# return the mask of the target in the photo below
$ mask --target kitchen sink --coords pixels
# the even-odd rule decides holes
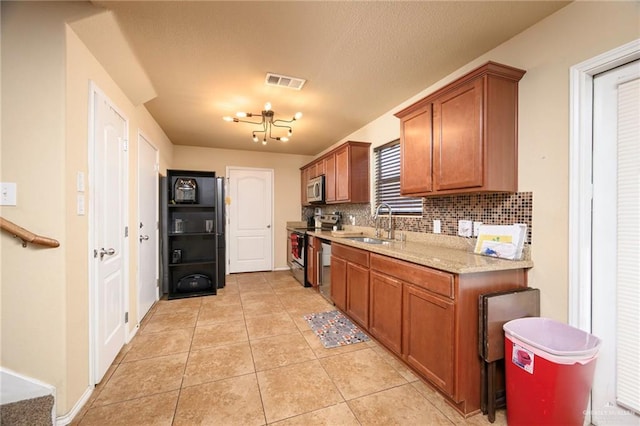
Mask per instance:
[[[377,238],[365,237],[351,237],[347,238],[353,241],[361,242],[369,244],[378,244],[387,245],[391,242],[390,241]]]

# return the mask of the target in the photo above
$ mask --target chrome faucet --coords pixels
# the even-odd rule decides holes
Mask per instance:
[[[387,208],[388,212],[388,217],[387,238],[392,240],[393,236],[392,213],[392,207],[388,204],[383,202],[378,205],[376,209],[374,217],[376,230],[375,233],[376,237],[380,237],[379,216],[380,210],[383,206]]]

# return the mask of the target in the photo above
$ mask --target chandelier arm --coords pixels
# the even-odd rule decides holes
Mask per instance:
[[[290,129],[288,130],[292,131],[292,127],[291,126],[279,125],[274,123],[276,122],[272,123],[274,127],[285,128]]]
[[[294,118],[290,120],[278,119],[274,120],[273,123],[279,122],[286,123],[292,123],[297,120]]]
[[[238,122],[250,124],[259,125],[264,123],[264,118],[262,121],[256,122],[234,118],[233,122]]]

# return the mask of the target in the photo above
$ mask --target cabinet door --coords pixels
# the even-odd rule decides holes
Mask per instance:
[[[442,190],[463,189],[483,186],[484,167],[483,136],[483,79],[479,78],[444,94],[435,100],[433,105],[434,143],[434,159],[433,166],[435,190]]]
[[[428,104],[408,116],[403,118],[401,122],[401,172],[400,176],[401,191],[401,195],[420,194],[427,193],[433,191],[432,178],[432,105]]]
[[[404,284],[403,303],[403,351],[406,362],[420,372],[434,384],[448,395],[453,397],[454,389],[454,376],[455,372],[454,355],[456,349],[454,345],[454,305],[452,301],[435,295],[429,292],[408,284]]]
[[[306,279],[309,284],[313,287],[317,287],[317,263],[316,254],[313,237],[309,237],[309,240],[307,244],[306,253],[305,266],[306,264]]]
[[[336,201],[348,201],[350,197],[350,178],[349,155],[349,151],[348,147],[344,147],[335,153],[336,170],[335,174],[336,178],[335,184],[336,188]]]
[[[328,157],[324,159],[325,185],[325,199],[326,203],[336,201],[336,163],[335,154],[328,155]]]
[[[346,298],[347,276],[347,262],[343,259],[331,255],[331,284],[330,293],[332,301],[334,302],[335,306],[342,310],[346,310]]]
[[[369,271],[368,267],[364,267],[359,265],[347,262],[347,303],[346,312],[355,320],[366,329],[368,329],[369,313]]]
[[[309,168],[306,168],[301,170],[301,204],[304,205],[309,205],[307,198],[307,184],[309,180]]]
[[[400,355],[402,350],[401,345],[402,317],[402,282],[386,275],[371,270],[370,277],[370,301],[369,324],[369,332],[388,348]]]

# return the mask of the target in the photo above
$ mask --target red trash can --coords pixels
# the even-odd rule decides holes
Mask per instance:
[[[595,336],[563,323],[547,318],[531,317],[510,321],[504,324],[505,338],[505,359],[507,420],[508,426],[527,425],[571,425],[582,426],[591,388],[597,356],[601,341]]]

